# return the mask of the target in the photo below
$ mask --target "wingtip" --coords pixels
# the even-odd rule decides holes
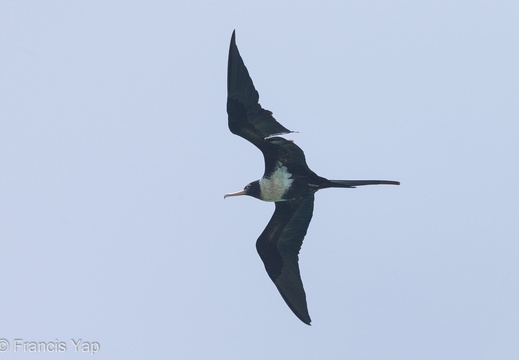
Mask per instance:
[[[309,326],[311,326],[311,321],[312,321],[308,313],[304,314],[296,314],[297,317],[304,323]]]

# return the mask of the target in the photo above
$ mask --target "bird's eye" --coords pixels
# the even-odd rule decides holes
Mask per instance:
[[[251,186],[251,184],[249,184],[245,186],[245,190],[249,189]]]

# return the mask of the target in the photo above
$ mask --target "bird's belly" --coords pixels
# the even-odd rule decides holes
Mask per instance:
[[[261,199],[265,201],[284,201],[283,195],[287,192],[291,185],[293,181],[291,178],[292,174],[288,172],[286,167],[279,163],[278,166],[271,176],[266,178],[265,177],[260,180],[260,185]]]

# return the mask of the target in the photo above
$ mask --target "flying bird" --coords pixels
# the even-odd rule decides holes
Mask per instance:
[[[237,192],[225,194],[224,198],[231,196],[248,195],[261,200],[275,203],[275,212],[257,241],[256,247],[268,274],[288,306],[301,321],[309,325],[311,321],[307,306],[306,296],[300,274],[298,256],[313,213],[314,195],[319,189],[334,188],[353,188],[357,186],[383,184],[400,185],[398,181],[378,180],[329,180],[316,174],[308,167],[303,150],[291,141],[279,136],[293,132],[284,127],[272,116],[272,112],[261,107],[258,93],[235,43],[235,31],[231,38],[228,61],[227,100],[228,125],[231,132],[249,141],[261,151],[264,157],[265,169],[262,178],[247,184],[243,190]]]

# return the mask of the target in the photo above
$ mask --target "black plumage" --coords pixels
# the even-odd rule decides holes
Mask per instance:
[[[259,95],[255,88],[238,50],[233,31],[229,51],[227,89],[228,95],[227,101],[228,125],[231,132],[251,142],[263,153],[265,164],[265,171],[261,179],[252,182],[239,192],[227,194],[225,196],[249,195],[262,200],[275,202],[275,212],[256,243],[257,250],[265,266],[267,272],[287,304],[299,319],[309,325],[311,321],[307,307],[306,297],[298,265],[298,255],[312,217],[315,191],[326,188],[352,188],[363,185],[382,184],[398,185],[400,182],[383,180],[329,180],[319,176],[309,169],[303,151],[293,142],[278,136],[292,132],[276,121],[269,110],[263,109],[259,103]]]

